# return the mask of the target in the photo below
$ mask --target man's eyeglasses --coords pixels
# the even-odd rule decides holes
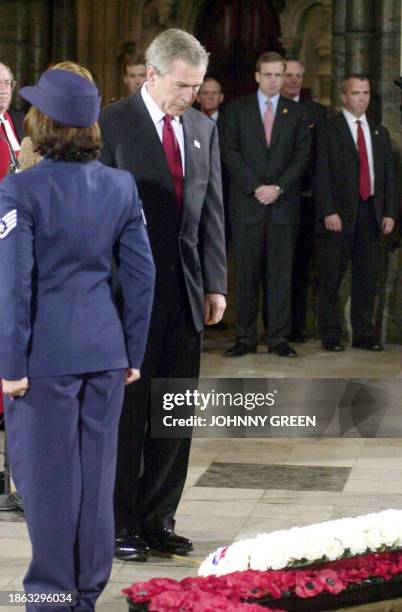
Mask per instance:
[[[13,88],[15,87],[16,83],[16,81],[7,79],[9,80],[0,80],[0,87]]]

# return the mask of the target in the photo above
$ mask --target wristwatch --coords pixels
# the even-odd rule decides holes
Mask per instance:
[[[284,190],[278,185],[275,186],[275,187],[278,193],[278,195],[282,195],[284,192]]]

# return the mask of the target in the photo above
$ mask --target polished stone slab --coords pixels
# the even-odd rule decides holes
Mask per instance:
[[[350,468],[346,467],[279,465],[252,464],[238,463],[217,463],[212,464],[196,483],[197,487],[208,487],[264,489],[275,489],[321,491],[343,491],[350,473]]]

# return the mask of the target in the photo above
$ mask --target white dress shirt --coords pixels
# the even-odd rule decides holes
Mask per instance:
[[[164,123],[163,119],[166,113],[164,113],[150,95],[147,89],[147,81],[142,86],[141,91],[141,95],[149,113],[154,124],[161,142],[162,140],[163,127]],[[175,116],[171,123],[180,149],[183,172],[183,177],[185,173],[185,159],[184,136],[183,127],[179,116]]]
[[[0,114],[0,123],[3,124],[5,129],[8,140],[10,144],[14,151],[15,152],[21,151],[20,150],[20,145],[16,137],[8,119],[4,117],[4,114]]]
[[[353,139],[357,148],[357,131],[358,127],[357,120],[360,121],[364,136],[367,151],[369,167],[370,177],[371,192],[370,196],[374,194],[374,187],[375,181],[373,152],[371,134],[365,113],[357,119],[352,113],[343,108],[342,111],[345,118],[348,124],[350,130],[352,134]]]

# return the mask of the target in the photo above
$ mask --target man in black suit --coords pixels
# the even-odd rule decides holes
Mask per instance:
[[[224,161],[231,178],[229,202],[235,262],[237,325],[237,342],[225,353],[229,358],[256,352],[257,340],[257,321],[261,273],[263,278],[265,317],[268,326],[267,341],[269,351],[283,357],[295,357],[296,353],[287,343],[291,320],[291,283],[294,246],[299,220],[300,183],[309,159],[310,147],[310,135],[302,106],[280,95],[285,66],[283,58],[278,53],[264,53],[257,61],[255,77],[259,87],[257,93],[233,101],[225,108],[222,151]]]
[[[385,127],[367,120],[366,113],[370,100],[370,82],[365,76],[353,74],[344,79],[342,90],[343,111],[335,117],[323,123],[319,130],[315,187],[316,208],[319,236],[319,253],[318,262],[320,285],[317,308],[318,328],[324,349],[330,351],[343,351],[344,347],[340,340],[341,326],[336,309],[338,291],[350,259],[352,264],[351,319],[353,338],[352,347],[374,351],[384,350],[377,337],[373,322],[374,305],[377,286],[380,239],[381,232],[386,235],[393,231],[398,205],[391,144],[388,132]]]
[[[300,61],[287,59],[281,94],[303,105],[306,113],[308,124],[312,138],[311,147],[310,161],[302,180],[302,192],[300,206],[300,222],[295,250],[292,284],[292,329],[288,340],[302,344],[305,340],[303,333],[306,319],[307,305],[307,300],[310,266],[314,248],[314,212],[312,186],[312,181],[316,159],[316,132],[317,128],[327,116],[326,108],[321,104],[306,98],[301,93],[305,71],[305,67]]]
[[[152,438],[150,429],[151,411],[163,411],[161,406],[150,405],[150,378],[197,378],[199,374],[201,337],[204,324],[216,324],[221,318],[225,309],[226,269],[220,163],[217,128],[213,121],[190,107],[194,101],[205,74],[209,55],[195,38],[182,30],[168,29],[155,38],[146,52],[147,80],[140,92],[104,108],[100,120],[104,143],[101,159],[104,163],[131,171],[137,183],[144,210],[157,271],[154,304],[146,353],[142,367],[141,380],[131,389],[127,389],[120,426],[115,503],[117,537],[116,556],[121,559],[145,561],[151,548],[165,552],[182,554],[192,550],[192,542],[174,533],[174,518],[186,477],[190,445],[190,439]]]

